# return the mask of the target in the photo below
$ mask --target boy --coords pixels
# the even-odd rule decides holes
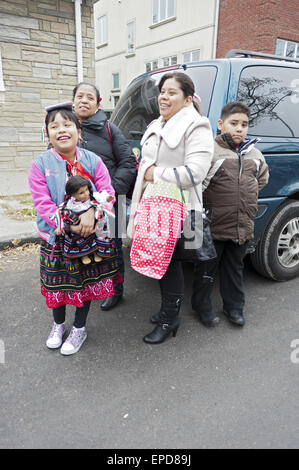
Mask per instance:
[[[258,192],[267,184],[269,175],[267,165],[261,152],[253,147],[257,140],[246,139],[250,114],[250,109],[242,103],[235,101],[227,104],[222,110],[218,125],[221,134],[215,138],[215,150],[210,170],[203,184],[203,199],[205,209],[210,211],[211,217],[211,231],[217,253],[217,259],[206,262],[198,262],[195,267],[194,274],[192,302],[192,308],[197,312],[202,323],[207,326],[215,326],[219,321],[219,317],[212,311],[211,295],[216,271],[219,266],[220,284],[220,291],[223,301],[223,312],[232,323],[241,326],[245,324],[243,312],[244,303],[243,280],[243,261],[248,243],[254,236],[254,221],[257,209]]]

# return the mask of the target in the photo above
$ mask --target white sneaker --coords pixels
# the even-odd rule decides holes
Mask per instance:
[[[66,355],[70,355],[74,354],[79,351],[79,350],[86,339],[87,337],[86,327],[81,328],[77,328],[73,326],[70,332],[68,337],[62,346],[60,350],[61,354]]]
[[[60,347],[62,343],[62,339],[65,329],[65,325],[64,323],[60,324],[56,324],[54,321],[52,328],[52,329],[46,343],[47,347],[51,349],[55,349]]]

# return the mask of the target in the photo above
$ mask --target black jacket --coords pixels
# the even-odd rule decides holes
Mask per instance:
[[[81,122],[82,130],[82,140],[81,147],[85,148],[97,154],[102,160],[108,169],[111,179],[111,183],[117,194],[126,194],[130,188],[136,177],[136,161],[131,149],[129,142],[125,138],[120,130],[113,124],[109,122],[112,138],[112,148],[111,146],[107,129],[107,117],[102,110],[98,110],[97,113],[85,120]]]

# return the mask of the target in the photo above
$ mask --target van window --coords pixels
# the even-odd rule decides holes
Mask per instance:
[[[151,121],[159,117],[158,99],[159,91],[157,86],[162,76],[166,71],[150,74],[145,74],[132,81],[121,97],[111,117],[111,121],[120,128],[126,138],[140,138]],[[200,106],[202,115],[208,114],[217,68],[213,66],[208,67],[204,66],[200,67],[191,67],[184,71],[180,69],[176,70],[188,74],[193,80],[195,87],[195,92],[200,95],[201,101]]]
[[[251,110],[251,117],[249,125],[249,134],[260,136],[291,137],[299,137],[299,69],[289,67],[261,66],[249,66],[243,69],[240,78],[237,99],[243,102],[249,106]]]
[[[196,66],[187,69],[186,72],[190,77],[193,81],[195,88],[195,92],[201,98],[200,107],[201,115],[208,116],[214,85],[215,80],[217,72],[217,67],[213,66]]]

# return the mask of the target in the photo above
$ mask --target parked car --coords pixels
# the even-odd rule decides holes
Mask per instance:
[[[261,139],[257,146],[265,156],[270,170],[269,184],[259,193],[258,210],[255,222],[255,236],[256,250],[250,255],[254,268],[264,276],[279,281],[291,279],[299,274],[299,60],[285,58],[249,51],[230,51],[225,58],[189,63],[156,70],[139,76],[132,81],[121,97],[110,120],[120,128],[126,137],[130,139],[135,152],[139,152],[141,138],[148,124],[159,115],[157,100],[158,94],[157,85],[162,75],[170,70],[180,70],[188,74],[195,84],[196,92],[201,98],[201,113],[209,118],[215,135],[222,107],[228,102],[239,99],[251,108],[251,116],[248,135],[252,138],[257,137]]]

